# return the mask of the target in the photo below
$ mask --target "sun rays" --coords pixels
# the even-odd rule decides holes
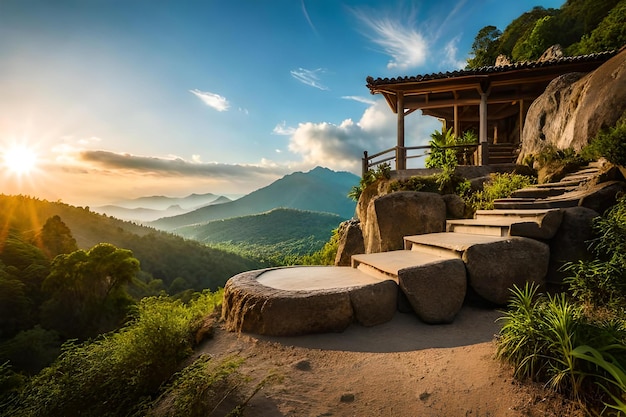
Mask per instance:
[[[37,154],[33,148],[22,144],[14,144],[7,147],[2,153],[2,167],[6,172],[6,173],[20,177],[30,175],[37,166]]]

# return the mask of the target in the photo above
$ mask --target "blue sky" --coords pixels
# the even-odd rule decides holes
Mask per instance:
[[[362,151],[377,152],[395,145],[395,117],[380,96],[371,96],[365,85],[366,76],[392,77],[453,70],[463,67],[477,31],[488,23],[503,29],[516,17],[535,6],[560,7],[565,0],[500,1],[496,0],[388,1],[282,0],[195,1],[123,0],[0,0],[0,151],[5,157],[1,165],[4,194],[20,193],[81,205],[100,204],[122,198],[156,195],[184,196],[190,193],[244,194],[266,185],[288,173],[308,170],[318,165],[359,174]],[[441,127],[436,120],[415,113],[407,118],[407,146],[426,143],[431,132]],[[31,170],[15,169],[5,156],[17,147],[37,157]]]

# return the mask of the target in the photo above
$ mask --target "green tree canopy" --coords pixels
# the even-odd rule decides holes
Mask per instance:
[[[59,331],[64,335],[70,337],[86,337],[99,333],[104,329],[109,330],[117,326],[126,313],[126,308],[130,302],[125,287],[139,271],[139,262],[129,250],[121,249],[106,243],[101,243],[86,251],[80,250],[67,254],[58,255],[52,263],[51,270],[43,285],[43,291],[50,296],[42,307],[42,323]]]
[[[494,65],[499,52],[499,40],[502,33],[497,27],[489,25],[482,28],[475,37],[470,53],[472,57],[468,59],[468,68],[477,68]]]
[[[77,244],[69,228],[61,219],[57,214],[48,219],[42,228],[41,232],[38,237],[44,252],[51,259],[60,254],[66,254],[78,250]]]
[[[568,49],[568,53],[577,55],[580,54],[588,54],[621,48],[622,46],[626,45],[626,0],[622,0],[616,7],[612,9],[609,13],[595,29],[589,34],[583,36],[580,42],[573,45]]]

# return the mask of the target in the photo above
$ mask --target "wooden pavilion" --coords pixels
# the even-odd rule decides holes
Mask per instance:
[[[549,83],[558,76],[568,73],[579,72],[586,73],[592,71],[617,53],[612,51],[596,54],[573,57],[564,57],[551,60],[519,63],[508,65],[484,67],[477,69],[395,78],[379,78],[367,77],[367,86],[372,94],[382,94],[393,112],[397,114],[397,144],[395,148],[396,170],[406,170],[405,125],[404,118],[416,110],[421,110],[423,114],[437,117],[457,135],[467,130],[473,130],[478,133],[479,141],[478,164],[489,165],[489,148],[499,144],[519,145],[528,108],[537,97],[542,94]]]

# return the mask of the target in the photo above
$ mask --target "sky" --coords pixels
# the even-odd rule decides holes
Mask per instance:
[[[244,195],[295,171],[307,171],[317,166],[360,174],[361,158],[366,149],[370,154],[396,146],[396,117],[380,95],[371,95],[366,86],[366,77],[394,77],[463,69],[477,31],[489,24],[503,30],[514,18],[536,6],[559,8],[565,0],[403,0],[175,0],[0,0],[0,193],[28,195],[80,206],[99,205],[123,199],[154,195],[180,197],[193,193]],[[442,128],[437,120],[415,112],[406,118],[406,147],[426,144],[432,131]]]

